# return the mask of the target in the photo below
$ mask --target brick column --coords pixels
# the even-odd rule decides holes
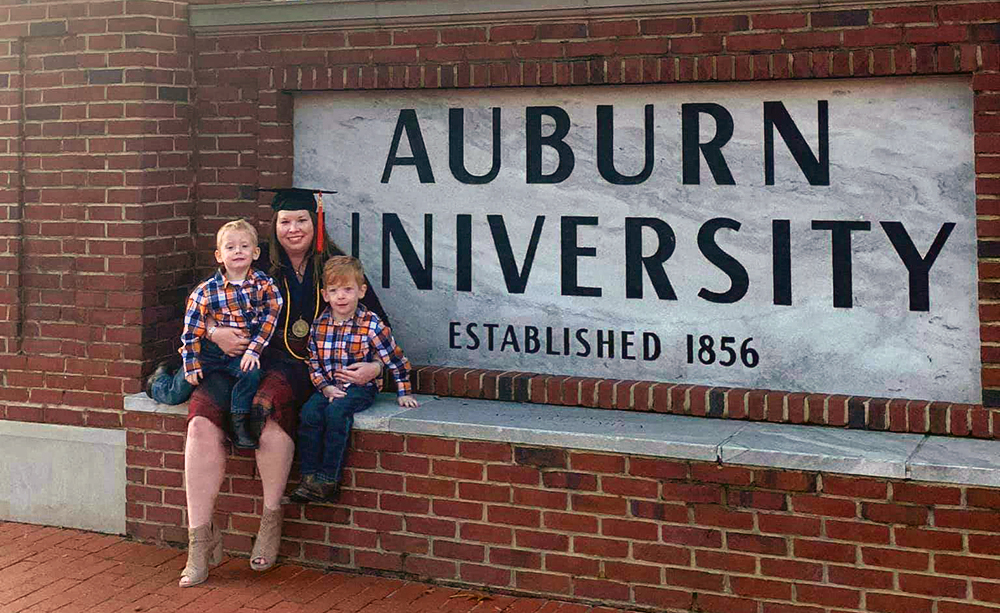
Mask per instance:
[[[12,180],[0,185],[4,225],[0,254],[19,254],[1,258],[5,296],[23,300],[4,300],[0,323],[1,418],[104,427],[121,427],[122,394],[139,392],[139,378],[154,357],[169,350],[165,337],[175,334],[181,297],[190,281],[191,216],[193,184],[190,88],[192,84],[191,46],[185,2],[127,0],[110,2],[70,2],[20,6],[9,9],[9,22],[0,29],[0,52],[9,47],[8,97],[0,98],[0,121],[6,113],[11,121],[8,151],[14,153],[6,167],[22,168],[23,191]],[[23,224],[15,221],[23,207]]]

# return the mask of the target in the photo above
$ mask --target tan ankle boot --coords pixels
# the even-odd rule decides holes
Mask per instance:
[[[204,582],[208,577],[209,569],[222,563],[222,532],[215,527],[213,521],[201,526],[189,529],[189,545],[187,563],[182,573],[179,586],[183,588],[197,585]]]
[[[275,564],[279,550],[281,537],[283,516],[283,508],[279,506],[276,510],[265,507],[261,517],[260,527],[251,555],[250,567],[256,571],[265,571],[269,569]]]

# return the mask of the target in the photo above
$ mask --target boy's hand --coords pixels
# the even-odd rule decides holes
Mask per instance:
[[[346,391],[334,386],[326,386],[322,391],[323,395],[328,399],[332,399],[341,398],[346,396]]]
[[[406,395],[404,396],[399,396],[397,400],[400,407],[413,408],[419,407],[419,403],[415,397],[411,395]]]
[[[241,359],[240,363],[240,367],[243,372],[247,372],[253,369],[260,368],[260,363],[259,358],[251,355],[246,352]]]
[[[185,379],[190,385],[194,386],[198,386],[201,378],[202,378],[202,371],[197,371],[197,372],[190,374],[185,375]]]

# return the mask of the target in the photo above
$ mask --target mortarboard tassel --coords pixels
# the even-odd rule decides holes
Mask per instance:
[[[324,233],[325,229],[324,216],[324,212],[322,192],[316,193],[317,203],[317,218],[316,239],[316,254],[322,254],[324,250]]]

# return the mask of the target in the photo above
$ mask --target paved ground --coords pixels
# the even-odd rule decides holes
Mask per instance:
[[[65,529],[0,521],[0,613],[74,613],[78,612],[121,613],[261,613],[319,613],[332,612],[385,613],[623,613],[616,609],[594,607],[551,600],[498,595],[401,580],[316,570],[293,565],[281,565],[262,575],[251,571],[245,559],[229,558],[212,572],[209,581],[197,587],[182,589],[176,585],[187,558],[184,551],[132,542],[125,538]]]

